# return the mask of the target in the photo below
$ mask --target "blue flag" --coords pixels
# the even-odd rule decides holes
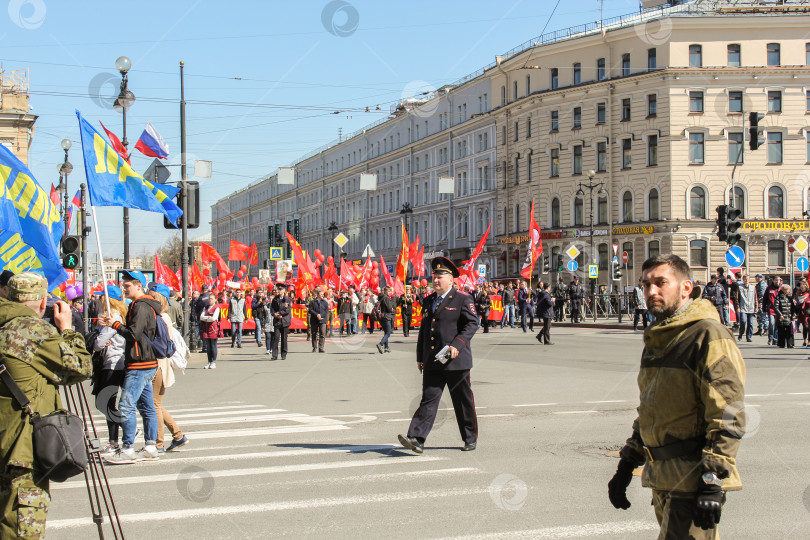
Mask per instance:
[[[136,172],[131,167],[97,131],[83,118],[77,109],[76,113],[79,120],[85,169],[91,206],[118,206],[137,209],[164,214],[171,223],[177,225],[177,219],[182,215],[182,211],[173,200],[179,189],[174,186],[149,182]]]
[[[0,144],[0,181],[3,194],[0,200],[0,223],[5,223],[8,227],[0,225],[0,267],[18,273],[28,270],[39,272],[46,276],[51,290],[67,280],[68,276],[61,264],[58,246],[64,231],[64,226],[59,213],[59,206],[53,204],[48,193],[39,186],[28,168],[4,146]],[[7,201],[11,201],[15,211],[16,225],[7,213]]]

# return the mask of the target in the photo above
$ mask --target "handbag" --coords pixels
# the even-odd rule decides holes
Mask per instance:
[[[33,447],[35,461],[43,472],[42,478],[62,482],[84,471],[88,465],[89,457],[87,447],[85,443],[84,424],[81,418],[65,410],[57,410],[43,417],[38,413],[31,410],[30,401],[11,376],[4,364],[0,364],[0,377],[24,412],[30,417],[29,421],[33,427]]]

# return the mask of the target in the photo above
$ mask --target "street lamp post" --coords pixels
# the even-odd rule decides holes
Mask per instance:
[[[413,213],[413,209],[409,202],[405,202],[402,207],[400,213],[404,218],[404,226],[407,233],[410,234],[409,220],[409,216]],[[405,278],[406,282],[408,281],[407,272]],[[407,262],[406,267],[407,269]]]
[[[68,160],[68,152],[72,145],[71,141],[68,139],[63,139],[61,142],[61,147],[63,148],[65,155],[63,163],[57,165],[60,175],[60,181],[57,187],[57,191],[63,194],[64,200],[64,204],[62,217],[65,223],[65,229],[64,234],[67,235],[68,233],[69,222],[68,218],[69,202],[68,196],[69,193],[67,180],[69,174],[73,171],[73,166]]]
[[[589,190],[590,200],[589,211],[590,233],[590,249],[591,259],[594,260],[594,230],[593,207],[593,191],[598,189],[597,194],[604,194],[604,182],[593,183],[593,179],[596,174],[594,170],[588,170],[588,184],[584,186],[582,182],[579,183],[579,188],[576,193],[577,196],[584,196],[584,192],[583,188],[587,188]],[[592,298],[595,293],[596,287],[596,280],[591,279],[591,290]]]
[[[338,228],[335,222],[333,220],[327,230],[331,232],[332,236],[331,252],[333,260],[334,260],[335,254],[335,239],[336,233],[338,230]]]
[[[114,102],[114,109],[122,114],[123,118],[123,136],[121,142],[126,154],[128,143],[126,132],[126,115],[128,108],[132,106],[136,98],[132,92],[128,89],[128,72],[131,67],[131,60],[125,56],[121,56],[115,62],[115,66],[121,74],[122,78],[119,95]],[[130,269],[129,246],[129,211],[127,207],[123,208],[124,248],[124,258],[123,265],[124,269]]]

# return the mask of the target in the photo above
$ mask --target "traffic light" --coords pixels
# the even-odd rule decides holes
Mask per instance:
[[[187,229],[199,228],[199,211],[200,205],[199,182],[195,181],[186,181],[188,200],[186,214],[177,219],[177,228],[181,228],[183,220],[187,220]],[[182,209],[182,191],[179,191],[176,197],[176,203],[178,207]],[[169,222],[164,216],[164,228],[169,229],[175,229],[175,226]]]
[[[726,210],[726,229],[727,237],[726,241],[730,247],[741,241],[741,235],[735,232],[742,226],[739,220],[741,214],[741,210],[727,205]]]
[[[765,143],[764,136],[764,126],[759,126],[759,122],[766,116],[762,113],[752,112],[749,115],[749,148],[752,150],[756,150]]]
[[[543,255],[543,273],[546,274],[550,273],[550,259],[549,255]]]
[[[621,265],[620,264],[618,260],[614,260],[613,262],[612,260],[612,279],[615,281],[620,281],[622,277]]]
[[[563,257],[561,254],[557,256],[557,262],[556,267],[557,265],[558,272],[562,272],[564,270]]]
[[[70,235],[64,237],[61,241],[60,245],[62,254],[62,264],[64,268],[73,269],[78,266],[81,259],[81,236]]]
[[[728,238],[728,212],[727,214],[728,206],[726,205],[721,205],[716,208],[717,216],[716,223],[718,228],[717,233],[718,239],[722,242],[727,242]]]

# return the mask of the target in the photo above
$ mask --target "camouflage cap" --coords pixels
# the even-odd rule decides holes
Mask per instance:
[[[23,272],[12,277],[9,281],[8,285],[9,289],[8,294],[8,299],[17,302],[22,302],[40,300],[48,296],[47,285],[47,281],[44,276],[33,272]]]

